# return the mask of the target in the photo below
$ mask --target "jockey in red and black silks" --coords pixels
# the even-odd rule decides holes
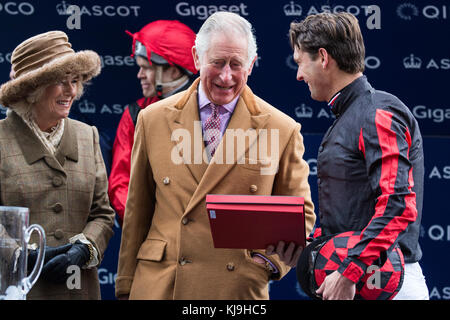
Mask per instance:
[[[319,148],[318,159],[318,174],[319,213],[322,235],[334,235],[349,231],[360,231],[357,242],[348,250],[346,258],[340,263],[337,269],[341,274],[356,283],[364,277],[367,269],[379,258],[392,250],[397,243],[407,264],[419,261],[422,255],[418,241],[422,211],[424,166],[422,140],[417,121],[407,107],[396,97],[388,93],[376,90],[370,85],[365,76],[361,76],[337,93],[330,101],[329,105],[336,119],[325,135]]]

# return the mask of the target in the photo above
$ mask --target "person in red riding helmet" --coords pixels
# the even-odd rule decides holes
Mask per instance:
[[[118,126],[112,152],[112,162],[108,192],[111,203],[116,211],[120,224],[122,224],[127,196],[130,172],[131,151],[133,146],[135,126],[138,114],[143,109],[155,102],[184,90],[191,85],[197,72],[194,63],[191,51],[195,43],[196,34],[187,25],[175,20],[157,20],[146,25],[139,32],[133,33],[126,31],[132,38],[132,55],[140,69],[137,75],[142,88],[143,97],[126,107]]]

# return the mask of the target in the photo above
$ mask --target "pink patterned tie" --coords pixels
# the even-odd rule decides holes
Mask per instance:
[[[204,127],[205,135],[206,147],[212,158],[220,142],[221,138],[220,123],[219,110],[219,106],[212,103],[210,105],[212,109],[212,113],[208,119],[206,119]]]

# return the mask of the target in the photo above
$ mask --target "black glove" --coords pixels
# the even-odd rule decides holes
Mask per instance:
[[[67,251],[72,247],[72,244],[68,243],[68,244],[61,246],[55,247],[45,246],[45,249],[44,264],[48,262],[51,259],[56,256],[66,252]],[[39,249],[35,249],[37,250],[29,250],[28,255],[27,267],[28,273],[30,273],[34,267],[35,264],[39,253]]]
[[[81,267],[86,265],[90,258],[90,254],[89,247],[77,240],[71,247],[67,252],[58,255],[53,258],[47,262],[44,266],[41,274],[42,278],[48,281],[56,283],[61,283],[65,282],[70,275],[66,272],[68,267],[74,265]]]

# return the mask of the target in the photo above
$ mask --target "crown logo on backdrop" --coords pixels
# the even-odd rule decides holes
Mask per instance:
[[[78,104],[78,107],[81,113],[89,113],[91,114],[96,112],[96,107],[94,103],[90,102],[86,99],[84,100]]]
[[[404,67],[407,69],[420,69],[422,64],[422,60],[420,58],[416,57],[412,54],[410,54],[410,56],[404,58],[403,61]]]
[[[283,8],[286,16],[301,16],[302,14],[302,7],[299,5],[294,3],[294,1],[290,1],[290,3],[285,5]]]
[[[312,118],[313,114],[313,110],[311,107],[307,106],[303,103],[301,105],[295,108],[295,113],[298,118]]]
[[[71,4],[66,3],[66,1],[62,1],[62,3],[58,4],[56,7],[56,9],[59,15],[69,15],[69,13],[67,11]]]

